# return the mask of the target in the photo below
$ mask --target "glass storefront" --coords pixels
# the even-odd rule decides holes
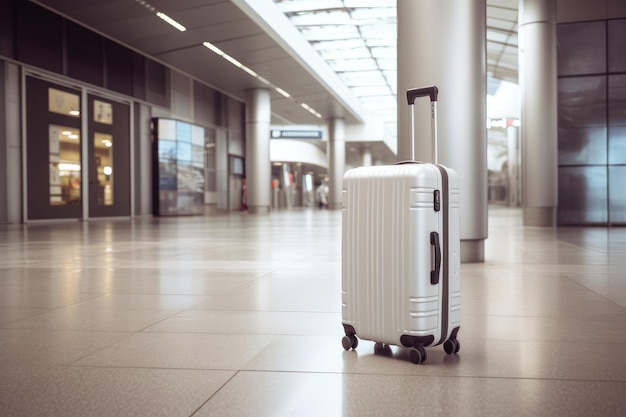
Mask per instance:
[[[26,82],[27,112],[26,152],[27,184],[27,220],[74,218],[93,217],[130,215],[130,105],[89,94],[87,98],[87,114],[81,114],[83,94],[81,90],[56,84],[34,76],[27,76]]]

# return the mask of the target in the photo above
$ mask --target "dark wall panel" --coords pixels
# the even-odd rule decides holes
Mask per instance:
[[[595,127],[593,128],[560,128],[558,132],[558,159],[559,165],[603,164],[607,163],[607,127]]]
[[[227,126],[229,130],[243,133],[245,129],[245,104],[239,101],[232,98],[228,97],[227,106]]]
[[[608,222],[607,199],[607,167],[560,167],[559,172],[559,205],[558,209],[559,225],[594,223],[604,223]]]
[[[170,69],[163,65],[99,35],[92,31],[51,12],[44,8],[30,1],[3,1],[0,5],[0,55],[6,55],[28,64],[67,76],[91,84],[99,86],[146,101],[152,104],[170,108]]]
[[[221,94],[215,90],[201,83],[194,81],[193,88],[194,112],[194,116],[197,121],[203,124],[208,125],[221,126],[221,117],[220,117],[222,105]]]
[[[586,77],[581,77],[561,78],[558,82],[558,100],[559,104],[558,115],[558,125],[562,128],[579,127],[606,126],[606,76],[590,76]]]
[[[29,1],[20,1],[15,4],[17,8],[16,19],[16,56],[17,60],[58,73],[63,73],[64,68],[63,61],[64,53],[63,47],[64,19]]]
[[[559,197],[558,220],[560,225],[609,224],[626,224],[626,139],[626,19],[572,23],[558,25],[558,93]]]
[[[558,47],[558,73],[560,76],[565,75],[572,75],[602,73],[606,72],[606,21],[591,22],[567,24],[562,24],[557,27]]]
[[[14,42],[13,31],[14,27],[13,22],[14,24],[13,1],[4,0],[0,2],[0,55],[13,58],[14,51],[13,46]]]
[[[133,74],[133,97],[142,100],[146,100],[146,58],[139,54],[133,52],[132,56]]]
[[[133,95],[133,51],[109,40],[104,41],[105,58],[106,80],[106,87],[111,90],[131,96]]]
[[[621,19],[617,20],[612,20],[608,22],[608,68],[609,72],[622,72],[626,71],[626,19]]]
[[[99,35],[83,27],[71,22],[66,22],[68,75],[71,77],[85,82],[99,86],[104,86],[103,38]]]
[[[148,59],[146,62],[146,97],[147,101],[160,106],[169,107],[169,98],[168,94],[169,84],[169,69],[161,64]]]
[[[609,193],[610,197],[609,208],[609,221],[612,223],[619,223],[623,224],[626,223],[626,166],[611,166],[609,169]]]
[[[609,75],[609,81],[608,104],[609,109],[608,124],[611,126],[626,126],[626,75]]]

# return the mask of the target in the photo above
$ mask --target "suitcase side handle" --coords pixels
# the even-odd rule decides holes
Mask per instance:
[[[413,105],[416,98],[420,97],[429,96],[431,102],[436,102],[438,95],[438,89],[435,85],[430,87],[414,88],[407,90],[407,97],[408,105]]]
[[[439,238],[439,234],[436,232],[430,232],[430,243],[433,247],[434,251],[434,263],[433,267],[431,271],[431,284],[436,286],[439,282],[439,278],[441,265],[442,256]]]

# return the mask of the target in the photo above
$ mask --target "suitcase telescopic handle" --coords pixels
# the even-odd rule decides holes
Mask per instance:
[[[430,98],[431,108],[431,127],[432,149],[432,164],[438,164],[437,123],[437,109],[438,87],[433,86],[408,89],[406,94],[409,107],[411,127],[410,134],[411,132],[411,159],[415,161],[415,127],[414,104],[416,98],[428,96]]]
[[[416,98],[420,97],[429,96],[431,101],[436,103],[438,95],[438,87],[434,86],[429,87],[415,88],[407,90],[407,97],[408,105],[413,105]]]

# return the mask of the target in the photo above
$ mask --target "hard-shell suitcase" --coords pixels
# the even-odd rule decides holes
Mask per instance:
[[[407,90],[407,99],[411,109],[411,141],[415,141],[413,106],[416,97],[429,96],[431,101],[433,156],[433,164],[406,161],[393,165],[354,168],[346,173],[343,180],[342,243],[342,321],[346,335],[341,341],[346,350],[357,348],[358,338],[376,342],[376,346],[395,345],[411,348],[410,357],[415,364],[426,361],[426,347],[443,344],[446,354],[459,352],[460,344],[457,338],[460,327],[460,254],[459,209],[460,203],[459,180],[455,171],[437,163],[437,86]],[[411,154],[414,159],[412,142]]]

